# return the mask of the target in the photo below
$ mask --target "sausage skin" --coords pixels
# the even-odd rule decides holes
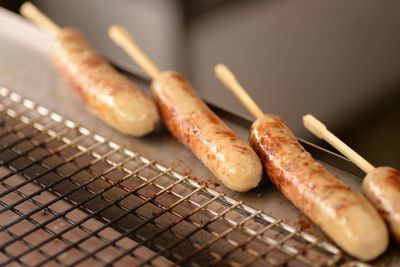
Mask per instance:
[[[387,222],[392,233],[397,242],[400,243],[400,171],[390,167],[378,167],[367,174],[362,184],[364,192],[367,197],[375,206]]]
[[[262,118],[258,119],[252,126],[250,133],[250,143],[262,160],[270,179],[284,195],[288,199],[317,225],[335,242],[349,254],[363,260],[371,260],[383,253],[388,244],[388,232],[385,224],[373,206],[360,194],[355,192],[313,159],[309,153],[301,146],[292,132],[278,116],[271,114],[267,114]]]
[[[191,150],[214,175],[227,187],[233,190],[241,192],[247,191],[257,186],[261,180],[262,172],[262,166],[260,160],[250,146],[241,139],[220,119],[208,107],[200,98],[189,83],[179,73],[168,71],[160,74],[153,82],[151,88],[153,94],[164,122],[172,134],[182,143]]]
[[[107,123],[116,129],[123,133],[134,136],[142,136],[151,132],[159,120],[159,117],[155,103],[127,78],[118,72],[102,57],[93,50],[86,38],[80,31],[68,28],[64,28],[56,35],[52,54],[55,64],[62,74],[66,77],[86,103],[90,110]]]

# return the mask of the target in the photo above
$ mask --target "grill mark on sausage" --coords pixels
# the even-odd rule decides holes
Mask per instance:
[[[333,184],[325,185],[324,188],[325,190],[330,191],[332,190],[335,191],[339,190],[344,191],[350,191],[351,189],[347,186],[343,185],[345,184],[339,183],[341,184],[337,183],[339,184]]]
[[[236,138],[236,136],[233,132],[226,129],[224,130],[219,130],[215,131],[215,134],[222,136],[225,136],[231,138]]]

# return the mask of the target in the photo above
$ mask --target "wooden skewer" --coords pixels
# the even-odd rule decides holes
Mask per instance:
[[[339,151],[360,168],[366,173],[368,173],[376,168],[337,137],[333,133],[329,131],[325,125],[311,114],[306,114],[308,115],[303,116],[303,123],[306,129],[307,129],[312,133],[318,137],[324,140],[330,144]]]
[[[143,68],[148,75],[153,79],[154,79],[160,74],[160,70],[158,68],[146,54],[140,48],[133,39],[132,37],[123,26],[117,25],[113,25],[109,28],[108,33],[109,37],[129,55],[133,60],[137,62],[139,66]]]
[[[215,74],[218,79],[229,89],[230,89],[243,104],[256,119],[260,119],[264,116],[264,112],[260,108],[248,94],[246,91],[237,80],[233,73],[223,64],[217,64],[215,67]]]
[[[36,24],[43,29],[47,31],[53,35],[53,36],[58,34],[60,30],[60,27],[53,21],[45,15],[35,6],[31,3],[30,2],[26,2],[20,7],[20,12],[23,16],[27,18]]]
[[[326,126],[314,117],[309,114],[303,117],[304,126],[312,133],[320,138],[325,140],[358,166],[367,173],[373,170],[375,167],[368,162],[328,130]],[[232,72],[223,64],[217,64],[215,67],[215,73],[218,79],[229,89],[233,92],[236,96],[246,107],[251,113],[256,119],[258,119],[265,115],[255,102],[251,98],[245,90],[239,83]]]

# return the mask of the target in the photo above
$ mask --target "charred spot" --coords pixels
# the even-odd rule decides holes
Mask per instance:
[[[215,154],[207,154],[207,159],[210,160],[215,160],[216,158]]]
[[[206,115],[209,122],[213,124],[219,124],[220,122],[219,118],[216,115],[212,113],[207,113],[207,115]]]
[[[196,135],[200,133],[198,132],[200,132],[198,128],[193,128],[192,131],[193,134]]]
[[[86,66],[90,68],[95,68],[105,63],[105,60],[101,57],[95,54],[91,54],[91,55],[84,59],[82,63]]]

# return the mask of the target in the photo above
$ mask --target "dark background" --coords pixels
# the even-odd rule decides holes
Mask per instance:
[[[175,69],[185,74],[205,99],[250,118],[247,112],[231,94],[218,83],[213,74],[213,65],[220,62],[226,63],[236,74],[242,83],[265,111],[277,113],[285,119],[297,136],[329,148],[325,143],[310,135],[302,126],[301,117],[307,113],[312,113],[327,124],[332,131],[374,164],[400,166],[400,2],[364,0],[345,1],[243,0],[217,0],[189,1],[167,0],[120,0],[116,1],[96,0],[39,0],[33,2],[60,25],[77,27],[84,31],[97,49],[113,61],[135,71],[141,71],[107,38],[106,31],[109,24],[118,23],[126,26],[147,53],[163,69]],[[0,1],[0,5],[16,11],[23,1]]]

